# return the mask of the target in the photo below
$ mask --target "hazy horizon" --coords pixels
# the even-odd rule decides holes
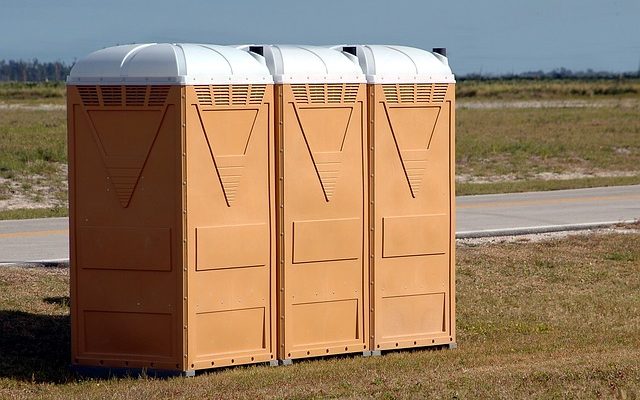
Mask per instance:
[[[362,2],[340,2],[332,0],[319,3],[282,0],[252,4],[246,1],[219,3],[184,2],[178,7],[166,0],[131,3],[121,0],[107,2],[71,0],[62,4],[36,0],[23,0],[0,7],[0,59],[14,59],[70,62],[98,49],[118,44],[152,42],[193,42],[227,44],[250,43],[302,43],[313,44],[368,43],[401,44],[423,48],[447,47],[452,68],[458,74],[480,73],[487,74],[517,73],[564,68],[575,71],[635,72],[640,69],[640,0],[617,0],[606,2],[591,0],[540,0],[534,3],[515,4],[505,0],[492,0],[482,3],[465,0],[450,4],[442,2],[431,4],[414,0],[399,0],[390,4],[381,0]]]

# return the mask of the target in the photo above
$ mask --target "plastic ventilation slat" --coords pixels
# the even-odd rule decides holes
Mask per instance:
[[[387,102],[392,104],[405,103],[428,103],[435,102],[439,103],[443,102],[446,96],[448,88],[448,84],[390,84],[388,85],[383,85],[383,91]]]
[[[200,85],[195,87],[196,95],[200,105],[209,106],[213,105],[220,106],[259,104],[263,103],[266,85],[239,85],[234,86],[224,85]]]
[[[310,104],[325,104],[348,103],[355,103],[359,88],[359,84],[295,84],[291,86],[294,98],[297,103]]]
[[[168,96],[169,91],[170,87],[168,86],[151,86],[148,104],[148,106],[160,106],[164,105]]]
[[[144,106],[146,101],[147,90],[147,86],[125,86],[125,102],[127,106]]]
[[[100,91],[102,99],[103,106],[122,106],[122,86],[100,86]]]
[[[84,106],[99,106],[100,104],[97,87],[95,86],[78,86],[78,91],[81,99]]]

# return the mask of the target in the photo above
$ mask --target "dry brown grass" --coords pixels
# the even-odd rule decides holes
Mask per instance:
[[[353,357],[313,360],[278,368],[262,366],[242,367],[205,373],[194,378],[161,380],[143,379],[79,380],[66,370],[68,343],[67,270],[0,268],[0,324],[3,334],[0,338],[0,398],[123,398],[127,399],[166,398],[228,398],[241,399],[284,398],[454,398],[640,398],[640,233],[577,236],[533,243],[520,242],[460,247],[458,253],[458,349],[450,351],[426,351],[398,352],[372,358]]]
[[[481,100],[529,100],[552,99],[596,99],[619,98],[638,98],[640,94],[640,79],[603,79],[599,80],[579,79],[572,80],[550,79],[537,80],[529,79],[515,79],[511,80],[462,80],[458,82],[456,89],[457,97],[463,99],[467,98]]]

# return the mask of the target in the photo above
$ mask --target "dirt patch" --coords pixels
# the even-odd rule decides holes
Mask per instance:
[[[512,235],[493,237],[472,238],[456,239],[456,245],[461,248],[468,247],[475,247],[481,245],[511,243],[535,243],[566,238],[571,237],[589,235],[627,234],[640,234],[640,223],[631,224],[618,226],[607,228],[590,229],[578,231],[567,231],[542,233],[519,235]]]
[[[456,175],[456,183],[468,183],[481,184],[501,182],[512,182],[530,180],[540,180],[547,181],[566,180],[581,179],[601,177],[631,177],[640,175],[640,171],[597,171],[578,170],[574,171],[560,173],[550,172],[542,172],[529,175],[525,178],[518,177],[516,174],[512,174],[488,176],[478,176],[467,174],[462,174]]]
[[[57,172],[52,177],[48,177],[41,175],[26,175],[8,179],[0,177],[0,210],[28,209],[65,207],[67,203],[66,192],[67,194],[68,184],[66,179],[67,173],[67,165],[61,163],[56,165]]]
[[[16,110],[39,111],[49,111],[66,110],[66,105],[62,104],[52,104],[48,103],[42,104],[34,104],[12,103],[0,103],[0,110]]]

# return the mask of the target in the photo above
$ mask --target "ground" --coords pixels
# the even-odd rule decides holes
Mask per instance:
[[[439,398],[640,398],[640,225],[586,234],[555,234],[459,241],[457,258],[457,350],[391,352],[381,357],[364,358],[359,356],[305,361],[286,367],[251,366],[208,372],[195,377],[160,380],[145,378],[94,380],[80,379],[69,372],[69,325],[68,270],[64,268],[0,268],[0,373],[0,398],[195,398],[235,398],[239,399],[274,398],[380,398],[384,399]]]
[[[633,184],[640,182],[640,80],[562,80],[460,81],[457,85],[457,138],[456,155],[457,195]],[[66,215],[67,196],[66,175],[66,117],[64,84],[0,84],[0,219],[41,217]]]

